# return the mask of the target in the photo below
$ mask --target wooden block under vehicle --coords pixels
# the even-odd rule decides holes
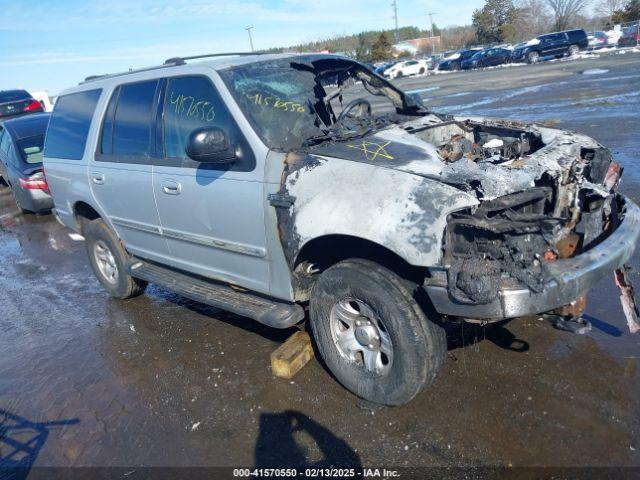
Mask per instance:
[[[276,349],[271,355],[271,363],[272,371],[274,375],[281,378],[290,379],[308,363],[314,356],[310,338],[307,332],[298,331],[289,337],[286,342]]]

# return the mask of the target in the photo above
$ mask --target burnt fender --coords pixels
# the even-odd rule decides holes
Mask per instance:
[[[392,169],[353,161],[307,155],[289,154],[285,164],[280,192],[280,196],[291,199],[292,203],[288,208],[278,207],[278,218],[280,235],[287,259],[292,266],[298,253],[306,243],[321,236],[339,234],[362,238],[386,247],[413,265],[432,266],[440,263],[442,252],[442,242],[447,216],[451,212],[479,204],[475,197],[434,180]]]

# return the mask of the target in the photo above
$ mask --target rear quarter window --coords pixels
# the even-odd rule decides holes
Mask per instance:
[[[93,114],[102,90],[96,89],[61,96],[57,102],[49,122],[45,145],[45,157],[60,158],[78,160],[82,159],[84,152]]]

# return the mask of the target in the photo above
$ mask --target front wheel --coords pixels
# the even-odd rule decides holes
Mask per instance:
[[[384,405],[400,405],[408,402],[426,386],[432,383],[442,366],[447,345],[445,332],[441,327],[429,321],[413,297],[411,286],[391,271],[371,261],[359,259],[351,259],[336,264],[324,272],[314,286],[310,303],[310,321],[313,335],[322,358],[335,377],[348,389],[359,397]]]
[[[527,53],[527,60],[529,64],[533,64],[538,62],[539,60],[539,53],[534,51]]]
[[[131,298],[142,294],[146,288],[147,282],[132,277],[126,273],[125,266],[130,257],[117,237],[100,218],[87,223],[83,231],[86,242],[86,247],[92,269],[98,280],[111,296],[121,299]]]

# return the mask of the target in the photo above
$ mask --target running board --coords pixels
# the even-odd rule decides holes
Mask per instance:
[[[228,286],[204,280],[163,267],[133,258],[126,268],[130,276],[162,286],[188,298],[199,302],[214,306],[233,313],[251,318],[263,324],[276,328],[288,328],[304,319],[305,314],[303,309],[300,305],[270,300],[251,293],[238,291]]]

